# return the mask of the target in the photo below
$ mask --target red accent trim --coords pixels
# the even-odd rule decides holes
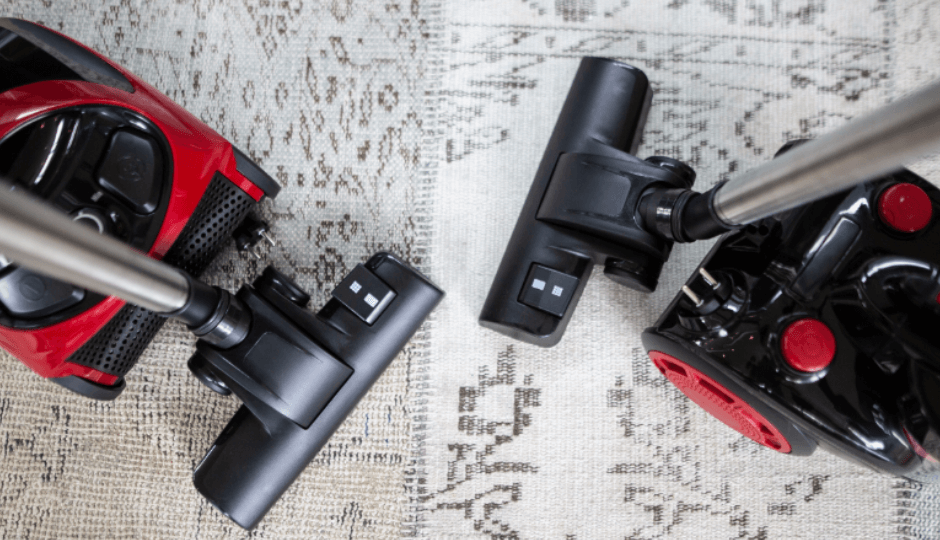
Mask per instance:
[[[84,105],[111,105],[130,109],[153,121],[168,140],[173,160],[172,191],[164,221],[153,245],[147,255],[160,260],[176,240],[201,199],[216,171],[220,172],[256,200],[260,200],[264,192],[237,171],[232,145],[200,120],[145,82],[105,57],[97,55],[126,76],[136,90],[133,94],[106,86],[82,81],[44,81],[19,87],[0,94],[0,138],[27,121],[59,109]],[[118,377],[65,361],[111,319],[125,305],[122,300],[110,296],[93,308],[69,320],[46,328],[26,331],[0,327],[0,345],[44,378],[76,375],[101,384],[113,385]],[[98,53],[67,37],[63,36],[93,52]]]
[[[915,453],[922,458],[926,460],[934,463],[938,463],[938,460],[929,454],[911,435],[906,428],[902,428],[902,430]]]
[[[832,332],[825,324],[818,320],[810,318],[805,318],[794,322],[787,327],[782,335],[780,344],[782,353],[787,363],[795,369],[804,372],[817,372],[826,368],[834,358],[836,351],[836,341]]]
[[[933,212],[932,202],[927,193],[920,187],[910,183],[899,183],[885,190],[878,199],[878,213],[883,222],[892,228],[900,232],[911,233],[921,230],[930,223]]]
[[[232,169],[231,175],[223,172],[223,174],[248,195],[253,198],[256,202],[261,200],[264,195],[263,191],[235,169]],[[234,152],[232,152],[233,160],[234,162]]]
[[[649,356],[658,369],[690,399],[726,425],[758,443],[783,453],[790,453],[791,446],[782,433],[744,400],[701,372],[670,355],[657,351],[650,351]]]

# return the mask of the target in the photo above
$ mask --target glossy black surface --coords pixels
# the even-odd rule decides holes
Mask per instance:
[[[332,296],[369,325],[373,324],[382,314],[396,296],[395,292],[361,264],[355,267],[333,291]]]
[[[579,281],[576,277],[553,270],[537,264],[533,264],[524,283],[523,289],[520,294],[519,302],[559,317],[563,316],[576,289]]]
[[[17,267],[3,273],[0,277],[0,304],[14,317],[42,317],[62,310],[80,303],[86,292],[69,284],[41,275],[23,267]]]
[[[110,138],[109,145],[98,167],[97,176],[98,184],[140,215],[150,214],[156,209],[163,186],[161,171],[163,162],[158,157],[160,153],[157,143],[152,137],[132,130],[122,129],[115,131]]]
[[[3,75],[0,79],[0,94],[14,88],[37,82],[51,80],[81,80],[80,76],[43,50],[8,29],[0,27],[0,71]]]
[[[794,428],[827,449],[876,469],[926,482],[939,479],[935,457],[940,457],[940,280],[940,191],[910,171],[904,171],[762,221],[723,237],[700,266],[724,283],[725,294],[711,295],[698,272],[686,283],[698,294],[708,297],[716,304],[705,313],[683,294],[678,295],[655,326],[642,334],[645,348],[665,352],[734,384],[737,392],[761,412],[771,410],[776,416],[769,419],[783,431]],[[781,352],[780,335],[789,324],[804,317],[823,321],[836,337],[836,356],[825,369],[812,373],[801,372],[788,365]],[[930,196],[934,217],[922,231],[901,234],[883,223],[877,212],[878,197],[885,189],[900,182],[918,185]]]
[[[127,78],[97,55],[72,41],[48,29],[28,21],[10,18],[0,18],[0,74],[0,92],[19,86],[44,80],[70,80],[79,79],[112,87],[130,93],[134,92],[134,88]]]
[[[265,195],[271,198],[275,198],[281,189],[280,184],[261,169],[257,164],[241,151],[237,148],[233,146],[233,151],[235,158],[237,171],[246,177],[257,187],[263,191]]]
[[[171,192],[172,174],[171,152],[165,138],[154,124],[140,115],[124,108],[109,106],[83,106],[58,110],[19,126],[0,141],[0,177],[48,201],[75,219],[77,226],[92,226],[144,253],[151,248],[162,225]],[[24,329],[45,327],[68,319],[104,300],[101,295],[76,289],[73,298],[81,297],[79,301],[60,305],[58,310],[39,309],[25,311],[18,308],[28,304],[27,299],[5,300],[0,305],[0,325]],[[147,180],[144,192],[129,192],[128,175]],[[45,278],[55,290],[73,286]],[[0,270],[0,280],[17,269],[13,265]],[[141,147],[145,149],[143,157],[138,154]]]

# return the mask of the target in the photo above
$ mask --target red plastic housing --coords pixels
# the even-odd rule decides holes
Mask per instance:
[[[170,146],[173,164],[171,194],[165,217],[156,239],[148,255],[156,259],[163,257],[180,234],[198,204],[214,174],[218,171],[255,200],[260,200],[264,192],[238,171],[232,145],[215,131],[151,86],[120,66],[95,53],[100,58],[119,71],[135,87],[133,93],[90,82],[70,80],[36,82],[0,93],[0,139],[26,122],[59,109],[85,105],[109,105],[127,108],[151,120],[162,132]],[[73,375],[104,385],[114,385],[119,377],[65,361],[110,320],[125,304],[116,297],[109,297],[92,308],[66,321],[40,329],[20,330],[0,326],[0,345],[40,375],[47,378],[58,378]]]

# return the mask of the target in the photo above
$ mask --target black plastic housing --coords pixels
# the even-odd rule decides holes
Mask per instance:
[[[479,324],[520,340],[545,347],[554,346],[561,338],[595,264],[605,264],[605,275],[617,282],[640,291],[651,291],[656,287],[661,269],[671,250],[672,242],[644,228],[639,210],[642,197],[652,187],[690,188],[695,176],[691,168],[673,159],[656,157],[643,161],[632,155],[638,147],[653,94],[643,71],[611,59],[583,58],[546,149],[480,315]],[[560,284],[557,288],[537,275],[553,275]]]
[[[900,172],[755,223],[724,236],[700,265],[708,274],[733,282],[737,289],[735,302],[704,291],[698,272],[686,284],[703,298],[698,308],[687,296],[679,293],[656,324],[642,333],[645,349],[665,353],[707,375],[744,400],[779,429],[793,444],[793,455],[810,453],[815,444],[874,469],[921,481],[937,482],[940,448],[940,344],[936,333],[940,326],[940,190],[908,170]],[[835,341],[834,357],[825,367],[813,372],[797,370],[784,352],[781,337],[790,324],[805,319],[820,321],[831,331]],[[926,226],[913,232],[902,232],[889,225],[879,205],[886,190],[901,183],[914,184],[928,195],[933,215]]]
[[[334,290],[334,297],[316,314],[302,308],[310,298],[284,275],[269,267],[251,287],[245,286],[236,295],[252,315],[251,328],[247,337],[238,345],[223,351],[200,340],[190,365],[196,375],[212,389],[221,393],[234,392],[244,403],[194,471],[194,486],[219,510],[245,529],[252,529],[306,467],[417,330],[445,294],[427,279],[390,253],[378,253],[351,274],[359,280],[345,280]],[[376,303],[375,311],[382,310],[371,322],[347,307],[346,288],[360,294],[375,292],[375,287],[390,289],[395,296],[383,306]],[[369,285],[362,277],[378,280]]]
[[[0,92],[42,80],[84,80],[112,87],[127,92],[134,92],[134,87],[119,71],[94,54],[71,41],[41,26],[23,20],[8,18],[0,18],[0,47],[9,46],[17,37],[22,38],[21,42],[15,44],[7,54],[0,54],[0,70],[4,75],[0,82]]]

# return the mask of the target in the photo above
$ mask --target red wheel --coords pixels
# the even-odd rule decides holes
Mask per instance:
[[[792,447],[781,432],[743,399],[701,372],[674,357],[658,351],[650,351],[649,356],[658,369],[690,399],[726,425],[758,443],[783,453],[789,453]]]

